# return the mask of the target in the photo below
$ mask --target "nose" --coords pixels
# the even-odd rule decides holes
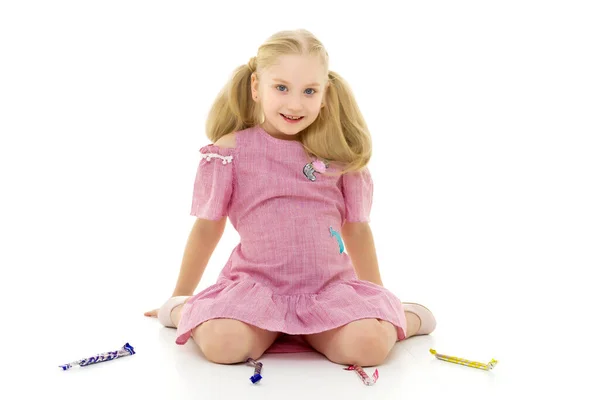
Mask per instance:
[[[289,97],[289,101],[288,102],[287,107],[290,112],[290,113],[295,112],[302,110],[302,100],[300,96],[295,95]]]

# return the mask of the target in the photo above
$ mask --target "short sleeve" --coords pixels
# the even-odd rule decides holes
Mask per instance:
[[[228,215],[230,201],[232,196],[233,188],[234,165],[236,153],[234,148],[224,148],[213,145],[208,145],[200,148],[200,159],[193,187],[193,193],[191,209],[191,215],[201,219],[216,220]]]
[[[370,215],[373,198],[373,181],[369,170],[366,166],[363,170],[346,173],[342,175],[342,193],[344,198],[346,214],[345,218],[346,222],[370,222]]]

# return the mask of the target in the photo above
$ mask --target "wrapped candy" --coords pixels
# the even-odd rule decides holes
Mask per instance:
[[[361,367],[357,365],[347,367],[343,369],[346,370],[355,370],[365,385],[370,386],[374,385],[378,379],[379,376],[377,368],[375,371],[373,375],[373,377],[369,377],[366,373]]]
[[[83,367],[102,362],[113,360],[117,358],[131,355],[135,354],[134,348],[127,342],[123,347],[116,351],[107,352],[98,354],[95,356],[71,362],[71,363],[60,365],[59,368],[66,370],[70,369],[75,366]]]
[[[490,370],[494,368],[497,363],[497,360],[493,359],[488,363],[486,364],[480,362],[472,361],[456,357],[439,354],[433,349],[430,349],[430,353],[434,355],[437,359],[454,363],[475,368],[486,370]]]
[[[252,359],[253,358],[248,358],[246,362],[247,365],[255,367],[254,374],[250,377],[251,383],[255,384],[262,379],[261,373],[263,364]]]

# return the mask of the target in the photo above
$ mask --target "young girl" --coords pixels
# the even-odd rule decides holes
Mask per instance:
[[[144,314],[158,318],[163,325],[177,328],[176,343],[183,346],[191,336],[208,360],[216,363],[231,364],[259,358],[266,352],[318,351],[333,362],[346,365],[376,366],[383,362],[396,342],[415,335],[429,334],[436,326],[435,318],[427,308],[417,304],[403,303],[382,285],[368,218],[372,204],[373,182],[366,166],[371,156],[370,133],[348,85],[338,74],[328,69],[328,54],[319,40],[306,30],[280,32],[270,37],[247,64],[236,69],[231,80],[216,98],[207,120],[207,134],[212,144],[203,147],[194,185],[191,214],[197,218],[189,237],[176,287],[171,298],[159,309]],[[227,216],[241,237],[240,243],[235,247],[215,284],[193,296],[208,261],[224,230]]]

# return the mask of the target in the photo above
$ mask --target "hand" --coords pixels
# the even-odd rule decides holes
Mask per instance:
[[[144,316],[157,318],[158,313],[159,309],[153,309],[155,310],[148,311],[144,313]]]
[[[144,316],[150,317],[157,318],[159,309],[153,309],[155,310],[148,311],[144,313]],[[188,298],[185,300],[184,305],[192,296],[193,295],[188,295]],[[179,294],[175,294],[171,297],[180,296]]]

